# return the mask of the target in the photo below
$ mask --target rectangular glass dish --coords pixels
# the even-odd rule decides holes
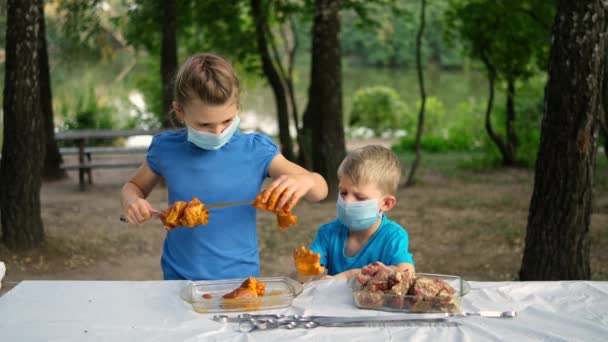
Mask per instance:
[[[238,312],[264,310],[281,308],[290,306],[294,298],[302,292],[303,288],[300,283],[290,278],[284,277],[270,277],[266,278],[257,278],[257,280],[266,283],[265,292],[264,296],[253,298],[245,298],[223,299],[222,296],[233,291],[241,285],[246,279],[235,279],[187,282],[189,283],[181,289],[180,296],[183,300],[191,304],[195,312],[203,313]]]
[[[439,279],[444,281],[454,289],[455,293],[451,295],[433,296],[418,296],[407,294],[396,294],[368,291],[363,289],[356,276],[349,278],[348,282],[349,286],[352,290],[352,297],[355,306],[361,309],[366,309],[395,312],[408,313],[460,313],[460,307],[462,298],[469,290],[468,283],[458,276],[435,274],[417,273],[415,277],[420,278]]]

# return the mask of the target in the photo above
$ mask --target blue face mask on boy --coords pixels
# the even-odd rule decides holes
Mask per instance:
[[[230,125],[224,129],[224,131],[218,135],[218,134],[211,133],[197,130],[189,126],[187,126],[188,131],[187,140],[192,143],[201,148],[207,150],[218,150],[228,142],[234,134],[240,122],[240,118],[236,115],[234,119]]]
[[[379,212],[378,203],[378,199],[372,199],[364,201],[345,203],[341,195],[338,195],[337,206],[337,213],[338,217],[343,224],[348,227],[350,231],[357,231],[366,229],[376,222],[381,215]]]

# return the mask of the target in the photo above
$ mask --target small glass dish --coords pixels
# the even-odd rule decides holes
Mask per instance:
[[[245,298],[225,299],[221,296],[231,292],[242,284],[245,278],[239,279],[216,280],[204,281],[189,281],[180,291],[180,296],[183,300],[192,305],[194,311],[201,313],[234,312],[253,311],[260,310],[275,309],[290,306],[294,298],[298,296],[303,290],[302,284],[290,278],[284,277],[263,277],[256,280],[266,283],[265,292],[264,296],[253,298]]]
[[[417,273],[415,277],[420,278],[440,279],[444,281],[456,291],[453,295],[445,296],[419,296],[365,291],[361,286],[356,276],[349,278],[348,282],[349,286],[352,290],[352,296],[355,306],[362,309],[368,309],[384,311],[407,313],[460,313],[460,305],[463,296],[469,292],[470,288],[468,283],[458,276],[437,274]]]

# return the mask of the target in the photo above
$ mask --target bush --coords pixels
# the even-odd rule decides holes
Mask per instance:
[[[434,153],[452,151],[470,151],[479,150],[483,145],[483,136],[485,133],[483,122],[483,106],[475,102],[470,101],[462,102],[449,115],[450,121],[446,123],[444,119],[446,111],[442,103],[438,98],[430,97],[427,103],[427,113],[425,113],[425,128],[421,140],[421,147],[424,151]],[[415,151],[415,134],[412,133],[402,138],[398,144],[392,147],[396,152]],[[440,124],[446,125],[442,128]]]
[[[113,108],[100,102],[96,97],[94,88],[90,87],[87,93],[76,94],[76,101],[72,107],[63,101],[60,109],[60,113],[63,119],[62,129],[66,130],[79,129],[111,129],[116,128],[116,124],[113,118]],[[93,139],[87,143],[93,145],[105,144],[103,139]],[[66,146],[70,143],[66,142]]]
[[[423,133],[431,133],[438,134],[443,127],[440,126],[445,124],[445,116],[446,110],[442,101],[438,98],[434,96],[430,96],[426,98],[424,121]],[[416,112],[409,115],[414,117],[414,124],[412,128],[412,134],[415,134],[419,111],[421,104],[420,99],[416,104]]]
[[[353,98],[353,104],[349,120],[349,126],[365,127],[373,130],[376,135],[380,135],[383,132],[404,129],[409,130],[415,123],[415,119],[408,110],[407,106],[400,98],[397,92],[393,88],[379,86],[364,88],[356,91]]]

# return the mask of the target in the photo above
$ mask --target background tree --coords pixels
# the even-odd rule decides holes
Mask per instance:
[[[277,118],[279,129],[279,140],[281,144],[281,153],[288,159],[294,161],[295,157],[289,127],[288,91],[285,72],[278,59],[277,55],[274,61],[270,51],[270,46],[274,38],[273,38],[268,24],[271,5],[272,1],[250,0],[251,8],[255,29],[255,35],[263,72],[271,87],[273,92],[276,106]]]
[[[253,71],[259,67],[259,59],[256,47],[255,33],[249,10],[248,0],[227,1],[219,0],[200,1],[190,0],[175,1],[175,9],[180,23],[176,27],[176,39],[179,43],[177,50],[177,56],[178,64],[192,54],[203,51],[216,53],[228,58],[238,70]],[[148,110],[156,114],[160,122],[166,119],[167,113],[163,108],[163,87],[167,85],[166,81],[158,78],[161,74],[158,57],[161,53],[162,34],[161,29],[165,14],[163,8],[167,3],[160,0],[132,0],[132,4],[127,13],[129,19],[124,28],[125,37],[129,43],[143,52],[140,56],[141,62],[147,67],[149,72],[139,77],[139,86],[144,95]]]
[[[327,180],[330,196],[335,198],[338,191],[338,183],[336,171],[345,154],[345,148],[342,103],[341,62],[340,41],[339,37],[340,29],[340,22],[339,13],[341,4],[340,0],[316,0],[315,6],[312,35],[313,39],[312,46],[311,72],[307,106],[304,114],[302,131],[305,145],[305,153],[309,153],[313,170],[319,173]]]
[[[162,3],[162,11],[161,15],[162,21],[161,62],[162,102],[163,100],[162,109],[163,113],[161,122],[163,127],[174,127],[172,118],[169,114],[172,108],[173,96],[173,92],[172,81],[178,65],[177,52],[177,5],[176,0],[164,0]]]
[[[551,18],[554,11],[554,3],[541,0],[519,0],[505,1],[483,0],[451,0],[447,16],[447,21],[452,30],[465,42],[465,46],[470,56],[483,62],[489,79],[490,87],[486,116],[486,131],[501,153],[504,165],[515,165],[517,160],[516,154],[518,142],[516,130],[515,95],[517,81],[526,81],[540,68],[544,68],[550,38],[546,21]],[[494,97],[494,83],[497,78],[506,82],[506,111],[503,136],[492,127],[491,113]]]
[[[33,52],[38,49],[40,42],[40,22],[42,0],[8,0],[7,12],[6,53],[4,93],[4,130],[2,152],[2,158],[0,162],[0,214],[4,244],[11,249],[26,249],[40,246],[45,240],[43,225],[40,212],[40,191],[45,149],[44,117],[41,111],[40,90],[40,54]]]
[[[533,192],[530,207],[524,253],[520,273],[521,280],[561,280],[590,279],[590,249],[589,228],[592,203],[592,189],[596,156],[596,132],[601,103],[602,80],[606,63],[606,4],[598,0],[571,1],[559,0],[553,31],[553,39],[549,68],[549,78],[546,88],[545,105]]]
[[[39,17],[39,31],[38,57],[40,76],[39,75],[40,91],[41,111],[44,118],[44,128],[46,140],[45,145],[45,155],[43,173],[44,179],[53,180],[64,178],[67,176],[65,171],[60,167],[63,161],[55,136],[55,126],[53,108],[53,101],[51,87],[51,82],[47,44],[46,28],[44,10],[44,2],[41,0],[39,11],[41,14]]]
[[[418,118],[415,146],[415,158],[410,169],[405,185],[412,185],[415,173],[419,165],[421,158],[421,154],[420,150],[421,140],[424,124],[424,117],[426,101],[426,94],[424,84],[424,77],[422,68],[421,43],[425,26],[426,2],[425,0],[421,0],[420,5],[420,24],[416,39],[416,62],[421,101]]]

